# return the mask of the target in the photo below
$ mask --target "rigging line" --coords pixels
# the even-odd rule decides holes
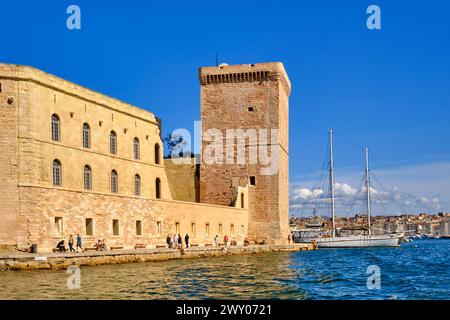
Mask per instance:
[[[320,185],[314,189],[318,189],[324,191],[324,184],[326,172],[330,164],[326,162],[326,157],[325,155],[323,163],[321,167]],[[320,202],[320,199],[324,198],[324,194],[325,196],[324,192],[314,203],[314,206],[317,206],[317,202]],[[329,145],[329,143],[328,142],[327,149]],[[326,152],[325,153],[326,155]]]
[[[381,190],[382,191],[388,193],[387,188],[385,188],[381,182],[378,179],[373,172],[370,172],[371,175],[373,179],[378,185]],[[405,213],[404,208],[397,203],[396,201],[392,201],[397,208],[403,213]],[[378,199],[383,207],[383,209],[385,209],[384,204],[383,206],[381,198],[378,198]]]
[[[373,154],[374,153],[370,150],[369,149],[369,153],[371,157],[372,161],[373,162],[374,162],[381,167],[381,162],[377,160],[379,159]],[[383,170],[378,169],[377,171],[381,172],[386,179],[394,190],[395,187],[392,182],[387,175]]]
[[[320,174],[319,179],[320,183],[319,187],[313,185],[311,190],[314,190],[320,188],[322,191],[323,182],[324,168],[326,165],[326,156],[325,156],[323,162],[321,166],[321,170],[319,172]],[[306,181],[306,176],[309,172],[310,171],[313,164],[317,158],[320,150],[323,150],[323,147],[326,145],[327,139],[325,138],[322,143],[321,148],[319,148],[314,158],[314,160],[310,165],[310,167],[303,177]],[[315,200],[310,203],[313,208],[318,206],[317,205],[318,199]],[[302,208],[305,210],[303,211],[309,210],[311,209],[306,206]],[[325,149],[325,154],[326,154],[326,150]],[[306,217],[306,212],[305,215]]]
[[[358,199],[358,195],[356,195],[350,208],[347,212],[346,215],[349,216],[349,215],[353,209],[354,206]],[[364,182],[365,174],[364,174],[359,186],[358,190],[361,190],[362,188],[362,186]]]
[[[346,137],[342,134],[338,132],[333,130],[334,133],[338,136],[339,136],[348,142],[363,150],[365,149],[365,147],[360,145],[359,143],[355,142],[352,140]]]
[[[324,181],[325,173],[326,169],[327,171],[328,165],[326,168],[322,168],[321,170],[320,183],[321,184],[317,185],[315,189],[321,188],[319,189],[323,190]]]
[[[386,179],[390,185],[392,189],[396,189],[396,188],[385,172],[382,170],[378,169],[377,171],[379,171]],[[371,157],[375,162],[377,164],[381,167],[381,164],[373,153],[369,150]],[[401,192],[398,193],[401,201],[405,202],[406,200],[407,199],[403,198]],[[403,209],[397,205],[402,212],[403,213],[405,213],[404,208]],[[417,197],[413,195],[409,194],[411,196],[417,199]],[[373,170],[372,172],[372,176],[373,176],[376,178],[374,175]],[[380,185],[382,184],[380,183],[379,183]],[[404,193],[407,194],[409,193]]]
[[[383,209],[383,210],[387,216],[388,214],[388,213],[382,201],[381,197],[379,197],[375,192],[374,196],[375,200],[378,200],[379,202],[379,203]],[[401,208],[400,209],[401,211]]]
[[[308,167],[308,169],[305,173],[301,178],[301,181],[306,180],[306,176],[310,173],[311,170],[313,165],[316,161],[320,152],[322,151],[324,146],[326,142],[326,138],[324,138],[320,146],[321,147],[317,149],[316,153],[313,158],[313,159]]]
[[[430,212],[436,210],[431,207],[425,204],[426,203],[421,203],[421,209],[426,209]],[[408,192],[405,192],[405,194],[406,194],[412,198],[417,199],[419,198],[415,195]],[[416,206],[418,206],[417,203]]]
[[[387,190],[381,183],[372,171],[370,171],[370,173],[372,177],[379,186],[382,191],[387,192],[388,192]],[[404,215],[406,213],[403,207],[399,205],[396,201],[392,201],[400,210]],[[404,201],[400,195],[400,193],[398,193],[401,201]]]

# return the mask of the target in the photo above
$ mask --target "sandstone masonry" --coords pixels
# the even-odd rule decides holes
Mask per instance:
[[[201,69],[202,120],[206,127],[242,126],[247,127],[270,125],[281,129],[280,171],[272,177],[257,177],[257,186],[247,186],[248,176],[254,174],[258,167],[217,167],[194,163],[178,167],[164,160],[159,121],[152,113],[103,95],[31,67],[16,65],[0,64],[0,162],[3,178],[0,182],[0,251],[14,251],[36,244],[39,252],[50,252],[60,240],[79,233],[83,236],[85,247],[91,247],[97,239],[105,239],[109,246],[126,249],[164,247],[166,235],[177,233],[190,235],[192,244],[196,246],[212,245],[215,234],[222,238],[225,234],[241,245],[248,235],[253,239],[281,243],[287,239],[288,179],[287,126],[288,99],[290,84],[281,64],[256,64],[253,70],[264,73],[269,78],[239,83],[213,84],[208,76],[228,72],[215,67]],[[232,95],[257,108],[254,118],[232,106]],[[250,66],[235,66],[236,70],[247,70]],[[58,124],[55,140],[55,120]]]

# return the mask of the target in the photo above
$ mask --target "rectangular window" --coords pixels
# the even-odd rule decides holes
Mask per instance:
[[[162,236],[162,225],[161,221],[158,221],[157,224],[157,236]]]
[[[231,224],[230,227],[230,234],[233,235],[234,235],[234,230],[235,232],[234,228],[234,224]]]
[[[92,236],[93,234],[93,219],[91,218],[86,218],[85,221],[86,231],[86,235],[88,236]]]
[[[196,235],[196,225],[195,223],[191,223],[191,235],[194,236]]]
[[[140,220],[136,221],[136,236],[142,236],[142,222],[143,221]]]
[[[181,223],[177,222],[175,224],[175,232],[176,234],[180,234],[180,224]]]
[[[113,235],[118,236],[119,234],[119,220],[115,219],[113,221]]]
[[[205,228],[205,234],[206,236],[210,236],[210,224],[208,223],[206,223]]]
[[[63,218],[61,217],[55,217],[54,223],[55,225],[55,230],[57,235],[62,236],[63,234]]]
[[[250,176],[250,185],[255,186],[256,184],[256,177],[254,176]]]
[[[222,224],[219,224],[218,228],[219,230],[219,232],[218,232],[220,236],[222,236],[223,230],[222,231],[223,227],[222,229]]]

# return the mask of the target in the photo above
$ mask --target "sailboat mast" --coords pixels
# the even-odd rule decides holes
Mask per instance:
[[[332,232],[333,238],[336,234],[335,219],[335,205],[334,184],[334,175],[333,154],[333,132],[331,128],[330,131],[330,181],[330,192],[331,200],[332,220]]]
[[[366,146],[365,151],[365,161],[366,167],[365,172],[365,180],[367,196],[367,206],[368,224],[368,231],[369,237],[371,234],[371,208],[370,189],[370,183],[369,166],[368,149]]]

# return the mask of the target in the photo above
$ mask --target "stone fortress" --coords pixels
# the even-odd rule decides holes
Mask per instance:
[[[165,246],[166,235],[189,233],[191,245],[205,246],[212,245],[216,234],[221,239],[226,235],[241,245],[246,238],[253,243],[285,244],[288,236],[289,184],[288,137],[290,82],[281,63],[205,67],[199,69],[202,133],[210,129],[226,132],[229,128],[246,130],[263,128],[278,129],[278,140],[265,143],[257,140],[258,147],[276,147],[277,152],[272,152],[278,170],[270,175],[261,175],[261,168],[265,166],[258,162],[237,163],[232,161],[224,163],[205,162],[184,164],[173,163],[172,159],[164,159],[161,135],[161,121],[151,113],[28,66],[0,64],[0,166],[2,173],[0,184],[0,251],[14,251],[36,245],[38,252],[50,252],[60,240],[79,233],[83,238],[85,247],[91,247],[99,239],[105,239],[108,246],[127,249],[139,247],[154,248]],[[202,139],[202,150],[207,149],[210,142]],[[246,143],[244,153],[251,147],[251,143]],[[230,141],[223,140],[224,146],[229,147]]]

